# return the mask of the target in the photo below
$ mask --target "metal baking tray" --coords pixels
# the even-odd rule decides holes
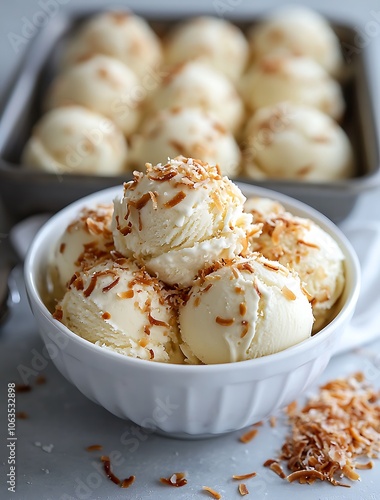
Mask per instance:
[[[54,17],[39,33],[30,45],[29,49],[4,102],[0,124],[0,195],[10,215],[16,220],[41,211],[55,212],[75,200],[98,190],[119,184],[128,179],[130,174],[119,176],[58,175],[28,170],[20,162],[21,153],[34,124],[42,113],[42,100],[48,86],[57,71],[59,58],[65,41],[85,19],[94,14],[95,10],[68,11]],[[253,181],[243,177],[235,179],[273,189],[294,197],[311,205],[336,222],[343,220],[350,212],[361,194],[380,185],[379,134],[379,117],[373,113],[370,74],[376,71],[375,64],[379,66],[380,56],[369,60],[365,48],[353,57],[347,67],[350,76],[343,85],[347,108],[343,125],[353,145],[357,170],[355,178],[325,183],[315,183],[275,180]],[[174,13],[160,12],[142,13],[135,9],[135,13],[144,16],[159,34],[186,17]],[[354,39],[357,33],[352,26],[332,24],[341,42],[347,46],[355,46]],[[244,29],[260,20],[254,16],[244,15],[244,20],[234,16],[233,22]],[[201,13],[191,12],[196,15]]]

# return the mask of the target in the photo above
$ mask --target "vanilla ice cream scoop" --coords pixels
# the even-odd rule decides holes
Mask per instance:
[[[169,285],[190,286],[201,269],[222,258],[230,259],[246,249],[247,232],[254,232],[257,228],[251,225],[252,215],[243,213],[244,197],[239,188],[226,177],[222,177],[218,168],[190,158],[178,157],[163,165],[146,164],[146,173],[136,172],[134,180],[125,184],[124,196],[114,201],[113,231],[115,247],[123,255],[134,258],[150,272]]]
[[[161,283],[127,259],[118,257],[104,261],[84,271],[78,272],[75,279],[71,283],[55,314],[69,329],[83,338],[104,348],[108,348],[119,353],[133,357],[152,361],[180,363],[182,359],[178,342],[178,331],[175,313],[170,303],[170,295],[174,291],[166,290]]]
[[[327,21],[318,13],[304,6],[288,6],[277,9],[270,13],[262,22],[255,25],[248,34],[252,56],[257,60],[273,51],[310,57],[318,63],[329,73],[335,76],[340,75],[343,65],[343,59],[339,39]]]
[[[75,272],[92,267],[96,262],[110,258],[110,252],[114,249],[111,225],[113,210],[113,204],[109,205],[99,205],[93,208],[87,208],[82,210],[76,219],[71,222],[58,240],[52,259],[51,268],[53,280],[61,291],[66,290],[68,284]]]
[[[83,174],[116,175],[126,170],[127,154],[128,150],[124,136],[117,126],[107,118],[80,106],[67,106],[60,108],[54,109],[46,113],[36,124],[29,139],[26,144],[22,156],[22,162],[31,168],[57,174]]]
[[[165,54],[167,63],[172,65],[193,59],[200,58],[234,81],[238,80],[240,76],[243,72],[247,63],[249,52],[248,42],[240,29],[231,23],[223,19],[214,17],[203,16],[191,19],[177,26],[164,42]]]
[[[331,118],[317,109],[288,102],[284,102],[258,109],[249,120],[246,126],[242,143],[243,161],[245,172],[249,177],[256,179],[268,178],[289,179],[305,181],[330,181],[352,177],[354,170],[353,153],[351,144],[344,130]]]
[[[280,213],[266,213],[261,210],[262,201],[253,198],[248,200],[245,209],[253,214],[255,223],[263,223],[262,232],[255,238],[250,238],[250,246],[251,250],[259,252],[269,259],[277,260],[285,266],[289,266],[298,273],[310,298],[315,319],[314,331],[318,331],[324,326],[331,316],[333,308],[343,291],[345,283],[344,258],[343,253],[333,238],[319,226],[311,220],[295,216],[284,210]]]
[[[47,97],[46,105],[48,109],[71,104],[77,104],[104,115],[113,121],[127,136],[136,130],[141,114],[140,107],[141,101],[136,99],[135,94],[140,85],[139,81],[135,73],[124,64],[116,59],[103,55],[96,55],[92,58],[84,61],[71,67],[66,71],[58,75],[53,82]]]
[[[149,104],[150,111],[158,111],[165,108],[178,107],[199,107],[213,114],[226,128],[234,133],[238,130],[244,117],[244,107],[241,99],[235,87],[227,77],[204,62],[196,60],[175,66],[163,81],[161,86],[153,96]]]
[[[129,67],[141,78],[147,77],[160,64],[162,56],[160,42],[157,36],[146,21],[139,16],[126,12],[109,11],[101,13],[91,18],[80,27],[78,32],[69,42],[64,55],[62,63],[66,67],[89,58],[97,54],[104,54],[118,59]]]
[[[282,101],[289,101],[299,104],[314,107],[329,115],[334,119],[338,120],[343,116],[345,105],[340,85],[316,62],[310,58],[300,56],[271,54],[264,57],[252,65],[242,81],[241,88],[242,93],[248,107],[253,111],[261,107],[272,105]]]
[[[234,176],[238,173],[241,155],[237,142],[233,136],[215,117],[199,108],[173,108],[160,111],[155,115],[147,119],[136,136],[132,137],[130,159],[130,164],[139,170],[143,168],[146,161],[153,163],[166,162],[170,158],[182,155],[189,157],[198,158],[207,163],[219,165],[223,175]]]
[[[189,297],[179,309],[179,323],[181,336],[185,344],[185,353],[190,349],[195,356],[205,364],[226,363],[247,360],[275,353],[290,347],[310,337],[313,323],[312,309],[303,290],[299,277],[280,264],[266,259],[258,254],[252,254],[245,258],[239,257],[229,262],[218,263],[194,285],[190,291]]]

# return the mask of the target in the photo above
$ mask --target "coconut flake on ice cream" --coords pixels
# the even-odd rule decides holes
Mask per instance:
[[[250,198],[245,205],[245,211],[252,213],[255,222],[263,224],[261,233],[255,238],[250,238],[250,247],[253,251],[262,253],[266,258],[275,260],[297,272],[310,298],[315,318],[314,332],[320,330],[331,318],[334,311],[334,307],[343,292],[345,282],[344,261],[344,255],[335,240],[317,224],[308,219],[296,216],[286,211],[279,203],[268,200],[264,203],[262,198]]]
[[[204,363],[208,364],[237,362],[276,353],[294,345],[310,337],[314,319],[311,307],[298,276],[277,262],[268,260],[258,254],[252,254],[245,258],[239,257],[229,262],[217,263],[194,284],[189,293],[189,299],[179,308],[179,323],[182,340],[185,344],[184,353],[189,357],[189,352]]]
[[[125,184],[124,196],[116,200],[113,221],[113,231],[115,246],[120,253],[128,257],[133,257],[151,273],[166,283],[183,287],[190,286],[201,269],[222,258],[230,259],[242,252],[246,248],[248,232],[255,232],[260,228],[251,225],[252,216],[243,212],[243,205],[245,198],[238,187],[227,178],[221,175],[218,167],[190,158],[178,157],[165,164],[152,165],[147,163],[145,173],[136,172],[133,181]]]

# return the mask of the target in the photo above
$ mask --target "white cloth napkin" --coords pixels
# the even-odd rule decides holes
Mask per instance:
[[[362,279],[361,288],[357,305],[354,315],[349,325],[346,329],[343,335],[342,341],[336,353],[341,353],[366,343],[380,336],[380,222],[374,221],[363,223],[360,227],[357,223],[342,223],[341,228],[353,246],[358,256],[360,262]]]

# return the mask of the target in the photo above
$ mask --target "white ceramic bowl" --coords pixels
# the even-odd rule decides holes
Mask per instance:
[[[344,329],[352,317],[359,293],[360,275],[358,260],[350,244],[337,227],[315,210],[298,201],[269,190],[249,185],[239,184],[245,196],[261,196],[278,200],[292,213],[312,219],[335,238],[345,256],[346,285],[338,314],[324,329],[310,339],[281,352],[257,359],[235,363],[215,365],[173,365],[130,358],[101,348],[78,336],[53,318],[44,302],[44,286],[50,254],[60,235],[82,207],[112,201],[116,195],[122,192],[122,188],[112,188],[93,194],[69,206],[50,219],[38,233],[32,244],[25,263],[25,280],[30,303],[41,334],[53,361],[62,374],[85,395],[119,417],[129,419],[142,426],[177,437],[203,437],[224,433],[242,428],[261,420],[298,397],[323,371],[339,343]]]

